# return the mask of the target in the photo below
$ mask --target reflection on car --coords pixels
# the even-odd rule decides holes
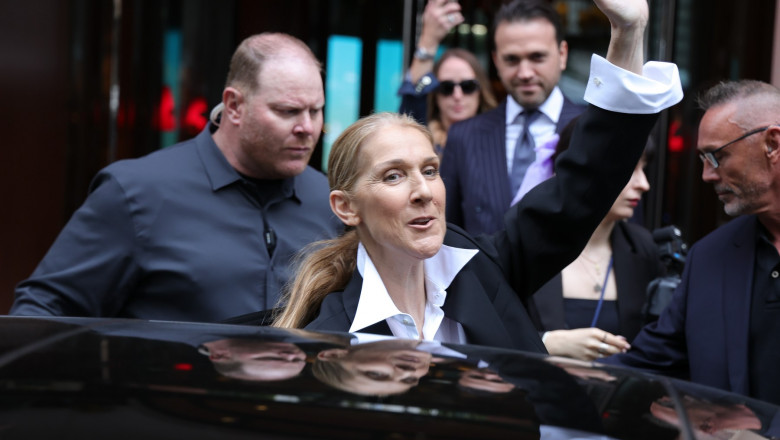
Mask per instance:
[[[362,334],[323,333],[250,326],[115,319],[1,317],[0,322],[0,386],[2,390],[0,438],[186,438],[190,439],[295,438],[461,439],[484,438],[543,439],[655,439],[769,438],[778,436],[780,408],[753,399],[673,379],[567,359],[485,347],[398,339]]]

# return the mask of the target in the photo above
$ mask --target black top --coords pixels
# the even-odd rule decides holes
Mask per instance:
[[[590,328],[598,305],[598,300],[564,298],[564,311],[568,329],[586,328]],[[604,300],[598,319],[595,326],[610,333],[618,335],[622,335],[618,314],[618,305],[616,300]]]
[[[768,379],[776,377],[780,363],[780,337],[764,337],[768,335],[780,335],[780,257],[765,228],[759,224],[756,247],[756,261],[753,277],[753,288],[751,300],[751,314],[749,330],[748,364],[749,370],[750,395],[780,405],[780,381]]]

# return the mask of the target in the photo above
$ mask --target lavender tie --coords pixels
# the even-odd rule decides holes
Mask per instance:
[[[553,162],[552,157],[555,153],[559,135],[555,134],[551,139],[539,146],[535,146],[536,157],[534,162],[528,167],[524,179],[511,204],[512,205],[516,204],[527,192],[537,185],[553,175]]]
[[[535,160],[535,142],[529,131],[530,126],[541,114],[537,109],[524,111],[520,115],[524,116],[523,129],[516,143],[512,168],[510,178],[512,194],[516,194],[522,183],[528,166]]]

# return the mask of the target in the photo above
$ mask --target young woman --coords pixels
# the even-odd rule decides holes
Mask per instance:
[[[549,353],[584,360],[592,360],[627,350],[644,323],[642,309],[645,303],[647,285],[661,274],[662,269],[655,244],[649,231],[640,225],[624,221],[632,216],[643,194],[650,188],[643,170],[646,160],[644,155],[635,168],[631,178],[578,257],[573,262],[535,293],[532,299],[531,313]]]

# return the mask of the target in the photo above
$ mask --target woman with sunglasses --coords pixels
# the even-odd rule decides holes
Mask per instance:
[[[475,56],[466,50],[456,48],[447,50],[434,65],[434,56],[441,41],[452,28],[463,22],[459,3],[448,0],[429,0],[424,13],[422,32],[408,74],[399,91],[402,101],[399,112],[411,115],[419,122],[429,127],[434,137],[434,143],[437,154],[441,156],[446,140],[448,129],[452,124],[466,119],[496,106],[497,102],[491,90],[487,75]]]

